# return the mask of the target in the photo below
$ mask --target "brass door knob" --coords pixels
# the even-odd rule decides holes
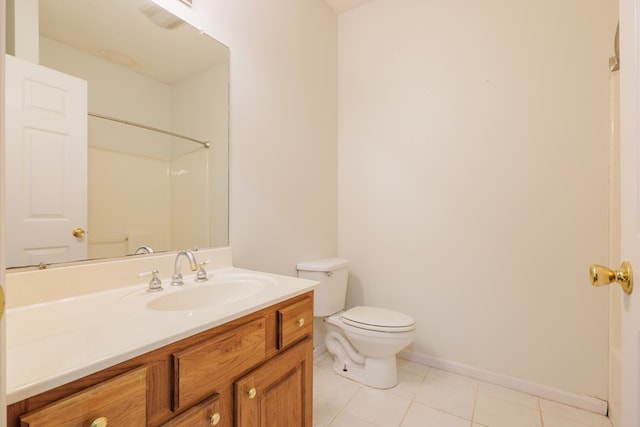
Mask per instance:
[[[616,282],[620,283],[624,292],[630,295],[633,289],[633,272],[630,262],[624,261],[621,265],[619,270],[616,271],[600,265],[590,265],[590,278],[593,286],[604,286]]]
[[[74,237],[79,238],[83,238],[86,234],[85,230],[84,229],[80,227],[77,227],[73,229],[72,234]]]

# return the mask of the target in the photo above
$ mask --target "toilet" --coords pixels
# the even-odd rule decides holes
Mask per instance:
[[[333,369],[336,373],[371,387],[386,389],[394,387],[398,384],[396,361],[396,354],[409,345],[415,338],[415,320],[409,315],[388,309],[366,306],[358,306],[344,311],[345,306],[349,264],[347,260],[339,258],[326,258],[317,260],[302,262],[297,265],[298,277],[321,282],[314,290],[314,317],[323,317],[326,328],[325,343],[328,351],[333,357]]]

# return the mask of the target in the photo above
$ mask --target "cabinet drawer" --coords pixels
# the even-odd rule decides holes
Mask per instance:
[[[146,368],[142,367],[106,381],[20,417],[21,425],[25,427],[54,426],[90,426],[93,421],[103,418],[111,425],[146,426],[146,399],[147,391]]]
[[[309,297],[281,309],[277,310],[278,330],[277,348],[281,349],[297,341],[305,336],[312,334],[313,326],[313,299]]]
[[[266,351],[265,332],[265,318],[260,318],[240,326],[200,344],[192,346],[182,351],[172,354],[173,370],[173,411],[186,408],[213,394],[231,386],[234,379],[244,372],[262,362],[265,358]]]
[[[170,421],[162,425],[162,427],[203,427],[207,426],[228,427],[233,427],[232,411],[233,403],[231,400],[231,389],[222,394],[217,393],[211,397],[206,399]]]

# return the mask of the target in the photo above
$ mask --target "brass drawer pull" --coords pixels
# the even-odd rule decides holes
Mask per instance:
[[[213,425],[217,425],[220,421],[221,417],[219,413],[215,412],[211,417],[210,415],[210,424]]]
[[[255,388],[251,388],[248,393],[249,400],[250,399],[256,398],[255,397],[257,393]]]
[[[90,427],[106,427],[108,421],[106,417],[99,417],[91,422]]]
[[[304,318],[301,318],[297,320],[297,323],[298,327],[302,327],[303,326],[305,322]]]

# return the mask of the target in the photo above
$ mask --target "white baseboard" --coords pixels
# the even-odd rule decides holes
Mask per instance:
[[[327,351],[326,345],[323,343],[319,345],[315,347],[314,346],[313,355],[314,359],[320,356],[325,352]]]
[[[606,401],[590,396],[580,395],[548,386],[542,385],[518,378],[492,372],[456,362],[438,358],[410,350],[404,350],[398,354],[399,358],[443,370],[449,372],[462,375],[493,384],[532,395],[552,401],[564,404],[599,414],[603,415],[607,415],[608,406]]]

